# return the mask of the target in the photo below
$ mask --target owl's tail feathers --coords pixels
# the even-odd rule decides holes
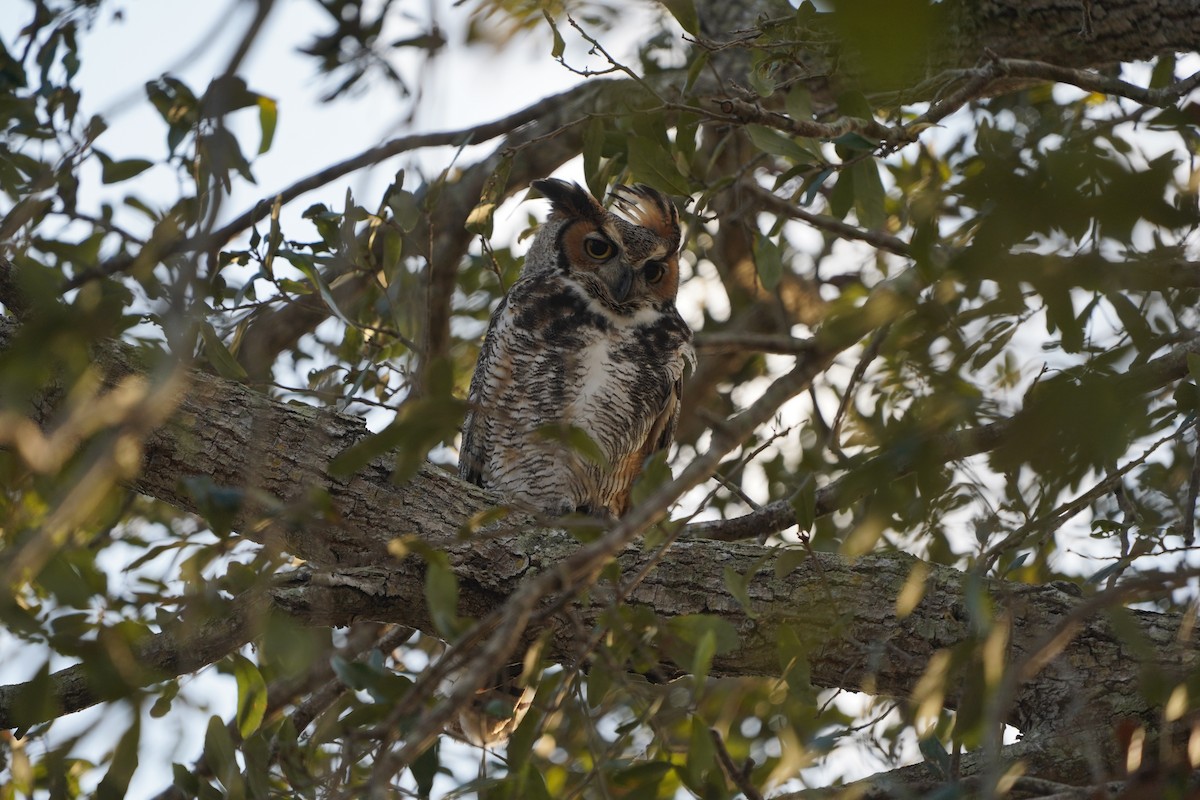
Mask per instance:
[[[536,690],[535,684],[521,688],[512,675],[498,674],[493,686],[482,688],[476,695],[470,706],[461,710],[456,720],[447,727],[447,733],[480,747],[493,748],[504,745],[521,723],[532,704]]]

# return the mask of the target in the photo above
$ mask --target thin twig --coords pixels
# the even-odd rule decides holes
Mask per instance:
[[[745,332],[721,332],[709,333],[701,332],[696,335],[694,345],[698,354],[722,354],[747,351],[787,355],[801,355],[814,349],[815,344],[813,339],[800,338],[786,335]]]
[[[902,239],[881,232],[859,228],[832,217],[815,214],[799,207],[792,202],[780,197],[756,184],[748,183],[744,187],[763,207],[776,214],[808,223],[814,227],[834,234],[843,238],[863,241],[877,248],[905,257],[912,257],[911,246]]]
[[[763,796],[750,780],[749,773],[755,763],[750,758],[742,768],[736,766],[717,728],[710,728],[709,733],[716,752],[718,761],[727,776],[745,795],[748,800],[764,800]]]
[[[1081,512],[1096,500],[1119,485],[1124,476],[1143,463],[1162,445],[1177,438],[1184,433],[1194,422],[1170,432],[1153,443],[1138,457],[1116,470],[1110,472],[1107,477],[1082,494],[1061,504],[1047,514],[1031,521],[1011,533],[981,556],[979,563],[985,573],[990,570],[996,561],[1005,551],[1022,546],[1038,531],[1047,529],[1056,530],[1072,517]]]
[[[512,114],[492,122],[457,130],[408,135],[396,138],[337,163],[298,181],[279,192],[259,201],[255,205],[210,234],[196,237],[182,237],[161,244],[154,260],[160,260],[182,252],[204,252],[221,248],[231,239],[268,216],[276,199],[285,204],[304,194],[352,172],[374,165],[389,158],[411,150],[437,146],[475,144],[498,137],[537,120],[562,106],[566,97],[580,92],[578,87],[566,92],[551,96]],[[76,288],[92,280],[116,274],[130,267],[136,261],[134,256],[119,256],[103,263],[95,269],[81,272],[64,284],[63,291]]]
[[[877,330],[868,344],[850,377],[844,390],[837,410],[828,430],[827,446],[841,457],[842,455],[838,441],[841,428],[850,405],[852,403],[856,387],[863,377],[868,367],[876,358],[883,343],[891,329],[891,325],[884,325]]]
[[[756,538],[764,532],[778,532],[796,523],[789,498],[769,502],[762,509],[736,518],[696,523],[687,526],[684,536],[729,541]],[[1017,415],[967,429],[931,435],[918,450],[928,457],[935,453],[947,463],[992,450],[1011,434]],[[1187,354],[1200,354],[1200,336],[1192,335],[1182,341],[1169,352],[1123,375],[1113,390],[1125,393],[1143,393],[1152,391],[1179,379],[1187,373]],[[815,514],[819,517],[845,507],[869,492],[865,484],[842,477],[817,490]],[[899,460],[885,451],[875,459],[889,458],[894,475],[908,474],[913,468],[914,462],[910,455]],[[878,464],[874,459],[860,468],[867,472]],[[1007,539],[995,547],[1006,546]]]
[[[1197,503],[1200,492],[1200,434],[1198,434],[1194,448],[1193,464],[1190,477],[1188,492],[1184,508],[1184,516],[1182,522],[1182,532],[1184,543],[1187,547],[1191,547],[1195,541]]]

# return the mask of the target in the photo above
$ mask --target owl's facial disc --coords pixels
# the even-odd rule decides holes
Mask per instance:
[[[628,297],[633,284],[634,274],[632,266],[628,264],[617,246],[609,236],[617,232],[609,229],[607,236],[598,232],[589,233],[584,239],[583,244],[584,253],[596,266],[596,272],[606,286],[611,297],[618,305],[623,303]]]
[[[633,269],[620,258],[613,258],[598,269],[597,273],[606,285],[613,300],[619,304],[623,303],[628,296],[633,283]]]

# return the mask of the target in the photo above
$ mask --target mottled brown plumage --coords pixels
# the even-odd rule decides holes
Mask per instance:
[[[459,465],[462,477],[498,493],[508,502],[553,515],[575,512],[617,517],[628,509],[631,487],[647,457],[670,444],[676,426],[684,365],[691,357],[691,333],[675,308],[681,235],[677,209],[664,195],[646,185],[613,188],[614,214],[577,185],[550,178],[532,184],[552,202],[552,213],[535,236],[520,277],[493,314],[471,385]]]

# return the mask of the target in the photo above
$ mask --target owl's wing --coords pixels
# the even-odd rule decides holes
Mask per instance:
[[[674,383],[671,388],[663,408],[655,419],[648,436],[640,451],[642,461],[658,451],[669,448],[674,436],[677,427],[680,414],[680,400],[682,392],[683,379],[681,375]]]
[[[654,422],[649,435],[641,450],[643,460],[658,451],[669,448],[675,434],[679,420],[684,376],[686,369],[690,368],[694,371],[696,367],[695,354],[691,344],[691,334],[680,319],[680,324],[687,335],[681,351],[682,363],[668,393],[667,400]]]
[[[505,368],[505,362],[508,357],[505,344],[505,324],[508,301],[507,295],[501,301],[490,319],[489,326],[472,379],[468,396],[469,407],[463,425],[459,459],[459,475],[465,480],[478,485],[483,485],[483,469],[492,445],[490,438],[490,427],[487,422],[488,409],[494,405],[492,395],[496,387],[496,374]]]
[[[668,449],[672,441],[677,427],[680,414],[680,401],[682,394],[683,379],[682,374],[672,383],[663,407],[654,419],[648,434],[640,447],[624,460],[617,470],[623,475],[619,480],[622,487],[615,499],[615,513],[619,516],[629,510],[633,483],[641,472],[646,459],[659,451]]]

